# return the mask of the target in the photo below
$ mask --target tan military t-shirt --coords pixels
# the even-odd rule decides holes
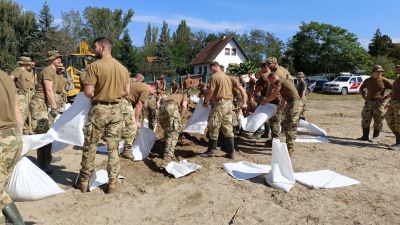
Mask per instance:
[[[366,89],[367,91],[367,97],[366,95],[367,100],[370,100],[378,98],[376,97],[380,97],[384,96],[385,89],[392,89],[393,84],[392,83],[390,80],[384,77],[383,77],[376,79],[372,76],[371,76],[364,81],[360,87],[360,90],[362,90]]]
[[[188,78],[184,80],[184,89],[188,89],[191,88],[193,81],[191,78]]]
[[[57,85],[56,92],[57,94],[61,94],[64,93],[66,84],[67,84],[67,79],[62,76],[64,75],[57,75]]]
[[[394,82],[393,83],[391,96],[393,100],[400,100],[400,75],[398,75],[398,76]]]
[[[45,99],[44,86],[44,80],[48,80],[53,82],[53,86],[52,87],[54,94],[56,93],[57,81],[57,77],[56,70],[50,65],[46,67],[45,67],[38,76],[37,81],[38,79],[38,87],[36,92],[36,96],[40,98]]]
[[[288,101],[299,100],[300,98],[298,94],[297,90],[293,83],[289,80],[285,79],[280,79],[275,82],[275,87],[278,88],[280,87],[280,92],[279,92],[282,98],[286,101]]]
[[[132,79],[130,79],[130,92],[128,96],[134,108],[135,106],[139,100],[143,102],[141,103],[145,103],[147,100],[150,94],[149,89],[147,84],[140,82],[136,82]]]
[[[213,91],[213,99],[216,100],[224,99],[228,99],[232,100],[233,99],[233,95],[232,93],[233,87],[231,79],[221,71],[212,74],[209,87],[210,91]]]
[[[86,74],[86,78],[84,83],[90,85],[94,86],[94,96],[92,101],[97,102],[119,102],[123,95],[125,87],[129,82],[129,77],[128,70],[114,58],[104,58],[90,64],[87,68]]]
[[[11,75],[15,77],[15,80],[14,80],[16,88],[17,88],[18,92],[24,93],[29,90],[34,88],[33,87],[34,83],[34,79],[33,72],[30,72],[25,69],[27,68],[22,67],[18,67],[12,71]]]
[[[14,84],[13,80],[4,72],[0,70],[0,104],[2,108],[2,110],[0,110],[0,129],[5,129],[10,128],[17,127],[17,122],[15,112],[15,108],[17,91]]]
[[[229,76],[232,82],[233,90],[232,89],[233,93],[234,98],[235,97],[239,95],[241,95],[240,89],[237,87],[241,86],[241,85],[238,79],[234,78],[236,77]]]
[[[292,78],[290,74],[284,67],[280,66],[279,66],[277,70],[275,72],[279,77],[285,79],[292,80]]]
[[[180,107],[183,101],[188,101],[188,98],[186,94],[173,94],[171,95],[170,95],[163,100],[165,101],[172,100],[176,102]]]

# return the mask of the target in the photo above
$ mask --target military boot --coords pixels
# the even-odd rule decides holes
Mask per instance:
[[[399,151],[400,149],[400,133],[396,132],[394,132],[396,140],[396,143],[395,144],[390,146],[389,149],[392,150]]]
[[[374,129],[373,133],[373,137],[370,141],[373,143],[377,143],[379,139],[380,130]]]
[[[134,157],[130,149],[124,149],[122,153],[121,152],[121,157],[127,159],[129,159],[133,161],[134,159]]]
[[[234,146],[234,137],[227,137],[229,138],[225,138],[225,143],[227,152],[226,157],[232,159],[234,159],[234,151],[235,153]]]
[[[115,178],[110,178],[108,184],[107,192],[108,194],[112,194],[116,192],[117,188],[117,179]]]
[[[209,139],[207,151],[199,155],[202,157],[213,157],[215,153],[216,147],[217,149],[218,140],[215,140]]]
[[[89,177],[85,176],[80,173],[76,184],[75,187],[75,188],[80,189],[82,193],[84,193],[88,192],[89,188]]]
[[[12,203],[7,204],[2,210],[3,215],[5,216],[6,224],[21,225],[25,225],[25,224],[22,217],[19,212],[14,202],[10,202]]]
[[[358,138],[357,140],[365,141],[369,141],[369,136],[370,128],[363,128],[363,133],[362,137]]]
[[[160,166],[160,168],[165,169],[169,163],[174,161],[174,157],[170,155],[165,155]]]

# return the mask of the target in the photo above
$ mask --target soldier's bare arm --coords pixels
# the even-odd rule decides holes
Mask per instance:
[[[280,90],[280,87],[273,87],[271,94],[268,96],[266,100],[261,103],[263,105],[272,101],[275,99],[276,99],[277,96]]]
[[[204,100],[203,107],[207,108],[212,96],[213,96],[213,94],[214,90],[209,89],[208,88],[207,93]]]
[[[141,128],[140,115],[142,111],[143,106],[143,102],[140,100],[138,100],[135,106],[135,120],[138,128]]]
[[[44,87],[46,95],[46,98],[47,100],[50,104],[52,110],[57,109],[57,105],[55,99],[55,94],[53,90],[53,81],[48,80],[44,80]]]
[[[247,107],[247,95],[245,89],[240,85],[239,84],[237,88],[239,89],[239,90],[241,94],[242,98],[242,109],[246,109]]]
[[[187,110],[188,101],[187,103],[187,101],[183,101],[182,103],[181,112],[181,117],[182,119],[185,114]]]
[[[124,92],[123,93],[123,97],[128,96],[130,92],[130,83],[128,82],[125,86]]]
[[[87,84],[85,84],[84,89],[84,93],[88,98],[92,99],[94,96],[94,86]]]

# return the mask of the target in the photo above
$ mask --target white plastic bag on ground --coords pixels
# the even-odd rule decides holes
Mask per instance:
[[[188,160],[183,160],[178,163],[179,162],[170,162],[165,168],[168,173],[172,175],[176,178],[179,178],[191,173],[199,169],[201,166],[194,163],[190,163],[186,161]]]
[[[302,184],[311,188],[317,189],[322,188],[336,188],[359,184],[360,182],[351,178],[344,176],[332,171],[328,170],[322,170],[318,171],[309,172],[295,173],[294,176],[296,180],[296,181]]]
[[[233,177],[239,180],[245,180],[250,179],[256,177],[260,175],[269,173],[271,169],[271,166],[267,165],[257,164],[246,161],[239,161],[241,162],[233,163],[225,163],[223,166],[224,170]]]
[[[156,140],[156,135],[153,130],[150,129],[145,127],[142,127],[137,133],[135,141],[132,146],[132,153],[134,157],[134,160],[137,161],[142,160],[147,158]]]
[[[319,137],[302,136],[298,136],[296,140],[295,141],[295,142],[302,143],[327,143],[331,142],[327,138],[318,136]]]
[[[52,135],[54,139],[63,143],[80,146],[83,146],[84,140],[83,128],[87,120],[89,111],[91,107],[91,100],[85,96],[83,92],[79,92],[74,101],[74,102],[68,110],[61,115],[61,116],[55,123],[48,133]]]
[[[240,118],[241,127],[246,131],[250,132],[254,132],[259,129],[259,127],[276,114],[277,108],[274,104],[268,104],[264,105],[259,105],[253,114],[245,118],[242,115]]]
[[[211,111],[211,106],[208,106],[208,108],[204,108],[203,105],[203,99],[200,99],[197,105],[196,106],[195,110],[191,116],[188,121],[187,126],[183,131],[183,132],[190,133],[204,134],[206,128],[208,123],[208,117]]]
[[[301,128],[304,128],[308,130],[311,134],[321,136],[327,136],[327,132],[324,130],[320,128],[314,124],[308,122],[304,120],[300,120],[299,122],[299,126],[298,130],[302,131],[301,130]]]
[[[107,171],[105,170],[100,170],[93,173],[92,173],[89,179],[89,191],[93,191],[96,188],[102,185],[107,184],[109,180]],[[124,177],[120,175],[119,174],[118,179],[124,179]]]
[[[42,199],[59,194],[65,193],[46,173],[45,173],[27,158],[22,156],[16,165],[13,171],[5,188],[6,191],[14,201],[33,201]]]
[[[49,134],[36,134],[34,135],[24,135],[22,136],[23,144],[23,149],[21,153],[21,156],[25,155],[31,150],[37,149],[46,145],[53,142],[54,141],[53,137]]]
[[[289,192],[294,185],[295,181],[291,161],[288,152],[287,148],[286,143],[281,143],[279,139],[273,139],[272,151],[271,170],[267,176],[266,181],[270,186],[284,191]]]
[[[192,95],[190,98],[191,101],[197,104],[199,103],[200,99],[197,95]]]

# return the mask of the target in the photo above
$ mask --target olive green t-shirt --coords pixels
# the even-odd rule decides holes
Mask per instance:
[[[212,74],[209,87],[210,91],[213,91],[213,99],[216,100],[224,99],[228,99],[232,100],[233,99],[233,95],[232,93],[233,87],[231,79],[221,71]]]
[[[94,86],[94,96],[92,101],[97,102],[119,102],[123,95],[125,87],[129,82],[129,77],[128,70],[114,58],[103,58],[99,60],[92,63],[87,67],[86,76],[84,83],[90,85]]]
[[[171,95],[170,95],[163,100],[165,101],[172,100],[176,102],[180,107],[183,101],[188,101],[188,98],[186,94],[173,94]]]
[[[36,93],[36,96],[42,99],[46,99],[45,97],[44,84],[44,80],[48,80],[53,82],[53,86],[52,87],[54,94],[56,93],[57,81],[57,77],[56,70],[50,65],[46,67],[45,67],[38,76],[37,80],[38,85]]]
[[[149,89],[147,84],[140,82],[136,82],[132,79],[130,79],[130,92],[128,96],[133,105],[134,108],[138,101],[139,100],[143,103],[145,103],[147,100],[150,94]]]
[[[396,79],[393,83],[392,91],[391,95],[392,99],[396,100],[400,100],[400,75],[398,75],[398,77]]]
[[[293,83],[289,80],[285,79],[280,79],[275,82],[275,88],[280,88],[280,92],[279,92],[282,98],[286,101],[288,101],[299,100],[300,98],[298,94],[297,90]]]
[[[29,90],[33,89],[34,83],[34,79],[33,72],[29,72],[25,67],[19,67],[15,69],[14,69],[11,74],[15,79],[14,81],[16,87],[19,92],[24,93]]]
[[[362,91],[367,90],[366,100],[371,100],[384,95],[385,89],[392,89],[393,84],[390,80],[384,77],[381,77],[377,79],[372,76],[371,76],[364,81],[360,87],[361,92]]]
[[[280,66],[279,66],[275,72],[279,77],[285,79],[292,80],[292,78],[290,74],[284,67]]]
[[[15,112],[15,108],[17,91],[14,84],[13,80],[4,72],[0,70],[0,104],[2,108],[2,110],[0,110],[0,129],[5,129],[10,128],[17,127],[17,122]]]

